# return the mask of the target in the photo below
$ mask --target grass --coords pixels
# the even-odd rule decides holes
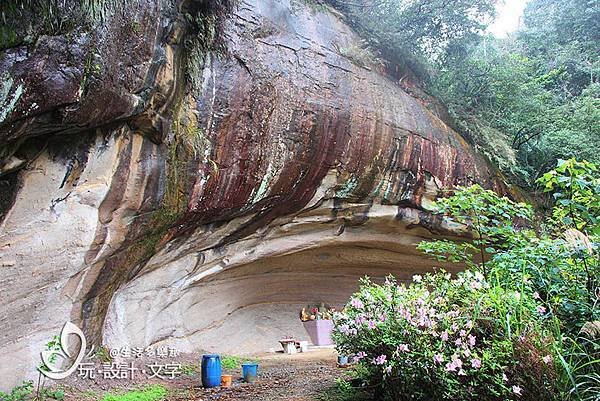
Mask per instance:
[[[223,356],[221,359],[221,364],[222,368],[230,370],[240,368],[241,364],[241,358],[234,356]]]
[[[0,392],[0,400],[5,401],[20,401],[28,399],[32,395],[33,391],[33,382],[29,381],[25,381],[20,385],[13,388],[10,393],[6,393]]]
[[[39,393],[36,394],[36,390],[33,381],[24,381],[22,384],[13,388],[10,393],[4,393],[0,391],[0,401],[28,401],[34,399],[38,401],[42,401],[55,400],[62,401],[65,396],[64,390],[61,388],[54,389],[44,388],[43,387],[39,389]]]
[[[94,355],[96,358],[102,362],[109,363],[107,362],[112,362],[112,358],[110,355],[109,351],[106,347],[102,346],[100,346]]]
[[[199,366],[196,364],[186,364],[182,365],[181,370],[182,374],[188,376],[192,376],[199,372]]]
[[[164,386],[160,385],[153,385],[143,388],[145,389],[131,391],[121,394],[113,395],[115,394],[105,394],[101,401],[157,401],[164,400],[167,395],[167,390]]]
[[[87,400],[97,400],[99,397],[97,393],[91,390],[86,390],[82,392],[81,395],[83,397]]]
[[[259,361],[252,359],[244,359],[238,356],[228,355],[223,355],[220,359],[222,369],[229,370],[241,369],[242,363],[247,362],[251,362],[255,363]],[[200,372],[200,365],[191,363],[182,365],[181,372],[185,375],[192,376]]]
[[[370,399],[364,390],[359,390],[352,387],[350,383],[346,380],[338,378],[334,385],[318,395],[317,398],[320,401],[366,401]]]

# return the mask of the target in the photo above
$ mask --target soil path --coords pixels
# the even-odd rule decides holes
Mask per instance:
[[[117,394],[154,384],[161,384],[169,390],[168,401],[192,400],[197,401],[219,400],[228,401],[246,400],[267,401],[319,401],[318,395],[334,385],[336,378],[345,376],[345,370],[337,367],[335,352],[331,349],[320,349],[293,355],[274,353],[256,356],[259,362],[259,378],[255,384],[246,384],[241,378],[241,368],[230,370],[223,369],[223,373],[232,374],[234,379],[232,387],[226,388],[202,389],[198,357],[193,355],[183,355],[177,362],[194,370],[173,379],[162,380],[141,378],[127,381],[120,379],[107,380],[99,377],[93,380],[74,377],[59,386],[65,391],[65,401],[101,401],[105,393]]]

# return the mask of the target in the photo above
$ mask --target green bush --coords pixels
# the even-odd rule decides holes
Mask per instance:
[[[533,226],[531,208],[479,187],[459,188],[447,197],[436,202],[437,210],[448,220],[461,225],[472,233],[472,241],[458,243],[445,240],[423,241],[418,248],[444,264],[460,263],[468,269],[455,278],[443,273],[414,276],[412,286],[397,285],[391,277],[383,286],[364,280],[360,289],[341,314],[336,315],[334,339],[339,352],[354,355],[364,369],[364,376],[383,398],[399,400],[596,400],[600,400],[600,316],[598,312],[600,263],[598,252],[600,181],[595,164],[571,159],[559,161],[556,169],[544,175],[539,181],[555,200],[551,216]]]
[[[555,377],[553,339],[543,323],[542,306],[528,294],[490,285],[479,272],[466,271],[454,278],[444,272],[414,277],[412,286],[399,285],[390,276],[382,286],[363,279],[359,292],[355,294],[344,311],[335,316],[334,338],[339,352],[354,356],[366,369],[370,384],[378,387],[379,397],[397,400],[553,400],[555,391]]]
[[[0,392],[0,401],[23,401],[29,399],[33,392],[33,382],[29,381],[25,381],[19,386],[13,388],[10,393]]]
[[[230,370],[240,368],[241,364],[241,360],[239,357],[233,356],[223,356],[221,359],[221,364],[222,368]]]

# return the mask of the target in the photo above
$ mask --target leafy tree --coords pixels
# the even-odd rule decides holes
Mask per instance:
[[[442,0],[358,0],[351,2],[339,0],[326,0],[346,14],[351,24],[391,61],[403,68],[402,74],[408,69],[422,78],[427,78],[428,60],[436,59],[453,43],[483,31],[495,12],[495,4],[498,0],[458,0],[454,1]]]
[[[515,35],[506,39],[487,37],[471,37],[467,40],[459,41],[448,47],[444,56],[435,67],[430,89],[446,104],[457,128],[505,172],[510,174],[526,187],[533,187],[537,178],[560,159],[567,159],[575,156],[599,163],[600,155],[595,149],[600,141],[600,47],[598,38],[600,30],[600,3],[583,0],[531,0],[526,8],[523,28]]]
[[[584,0],[531,0],[527,5],[524,14],[524,20],[525,26],[519,34],[520,43],[531,57],[537,61],[541,73],[554,69],[558,66],[564,71],[562,78],[554,82],[556,91],[563,91],[572,95],[579,95],[590,83],[597,82],[600,66],[600,2]]]
[[[498,196],[494,191],[486,190],[477,184],[470,187],[459,187],[451,196],[438,200],[435,204],[437,211],[449,217],[454,221],[463,225],[474,235],[472,242],[461,243],[446,241],[424,241],[419,244],[418,248],[428,254],[434,255],[439,261],[463,262],[473,267],[478,266],[473,260],[473,251],[478,252],[483,273],[486,277],[489,272],[486,266],[486,257],[509,247],[516,241],[520,240],[520,237],[516,236],[515,223],[518,219],[529,220],[532,212],[530,205],[514,202],[505,197]]]
[[[598,169],[595,164],[585,161],[580,162],[575,159],[559,160],[555,169],[544,174],[538,181],[542,185],[545,192],[551,192],[555,201],[555,205],[553,209],[553,216],[557,224],[564,229],[575,228],[589,234],[600,234],[600,179],[598,175]]]

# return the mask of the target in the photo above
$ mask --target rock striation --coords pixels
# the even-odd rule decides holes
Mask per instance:
[[[42,347],[69,320],[82,327],[89,342],[110,347],[171,344],[183,351],[255,352],[268,350],[282,334],[305,336],[295,314],[301,304],[319,302],[343,304],[362,276],[382,277],[391,273],[404,280],[433,266],[414,249],[420,239],[461,234],[459,229],[429,211],[440,189],[477,182],[504,193],[506,189],[493,168],[458,135],[425,107],[423,101],[408,94],[376,63],[358,63],[351,53],[361,41],[334,10],[305,0],[244,0],[224,16],[205,4],[192,1],[135,0],[90,29],[76,30],[68,35],[39,37],[34,44],[0,51],[0,65],[5,87],[0,93],[0,169],[3,186],[0,243],[0,388],[34,375]]]

